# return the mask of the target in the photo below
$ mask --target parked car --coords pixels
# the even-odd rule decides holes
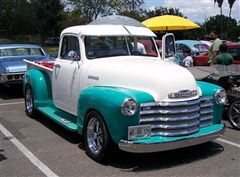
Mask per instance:
[[[70,131],[77,132],[83,136],[86,151],[89,156],[96,161],[101,161],[109,155],[114,156],[111,150],[116,147],[124,151],[138,153],[149,153],[177,149],[207,142],[221,136],[224,131],[224,126],[221,121],[223,106],[225,102],[225,91],[219,86],[203,82],[196,82],[192,74],[184,68],[170,62],[175,53],[174,36],[170,33],[164,35],[162,39],[162,57],[158,52],[154,40],[155,34],[147,28],[123,25],[108,25],[100,24],[69,27],[63,30],[61,34],[61,43],[58,55],[51,68],[27,61],[28,67],[24,80],[25,111],[28,116],[33,117],[37,110]],[[153,55],[143,54],[138,47],[141,40],[149,41]]]
[[[41,47],[36,45],[24,44],[7,44],[3,45],[0,45],[0,84],[6,84],[21,83],[23,78],[23,76],[27,68],[26,67],[26,63],[23,61],[24,59],[32,61],[34,61],[53,60],[53,58],[49,58]]]
[[[224,88],[226,91],[227,100],[225,106],[225,110],[227,114],[228,119],[231,124],[235,129],[240,130],[240,119],[239,115],[240,109],[240,75],[239,71],[240,69],[240,65],[234,64],[227,66],[223,65],[203,66],[188,68],[188,70],[192,73],[196,80],[215,84],[220,86]]]
[[[50,37],[45,41],[45,45],[50,46],[58,46],[59,44],[59,39],[60,41],[59,37]]]
[[[196,40],[177,40],[176,43],[176,50],[178,54],[177,55],[179,58],[179,64],[184,58],[183,53],[183,49],[185,49],[185,48],[190,50],[193,58],[193,65],[195,66],[199,66],[208,65],[208,54],[210,47],[206,44],[200,41]]]
[[[225,43],[228,47],[228,53],[230,53],[233,57],[234,61],[233,64],[240,64],[240,44],[235,42],[227,41],[223,40],[222,43]],[[201,55],[197,55],[193,57],[195,63],[193,64],[196,66],[207,66],[208,64],[208,55],[209,51]],[[203,43],[207,45],[208,45],[209,49],[211,47],[212,43],[208,41],[200,41]]]
[[[0,45],[3,44],[9,44],[13,43],[13,41],[9,39],[5,38],[0,38]]]
[[[234,60],[233,64],[240,64],[240,45],[239,43],[231,42],[226,42],[226,44],[228,47],[228,53],[231,54]]]

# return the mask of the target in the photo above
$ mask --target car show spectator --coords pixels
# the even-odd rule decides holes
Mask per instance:
[[[182,64],[183,67],[192,67],[193,65],[193,58],[192,58],[190,49],[186,48],[183,49],[183,54],[185,58],[183,59]]]
[[[219,51],[219,48],[222,42],[218,36],[218,33],[215,31],[213,30],[210,32],[209,39],[213,40],[213,42],[210,49],[208,57],[208,62],[210,65],[214,64],[215,59]]]
[[[226,44],[221,44],[219,48],[219,53],[216,57],[215,60],[215,64],[227,65],[231,65],[233,63],[233,59],[232,55],[230,55],[227,51],[228,48]]]

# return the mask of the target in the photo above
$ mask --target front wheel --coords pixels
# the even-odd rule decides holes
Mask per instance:
[[[228,111],[228,117],[231,124],[235,129],[240,130],[240,99],[237,99],[232,102],[230,104]]]
[[[33,117],[34,116],[36,111],[35,112],[34,105],[34,100],[32,88],[28,85],[27,85],[25,89],[25,110],[26,114],[30,117]]]
[[[87,155],[93,159],[94,160],[98,162],[108,159],[107,158],[111,148],[110,142],[111,140],[108,133],[106,126],[101,116],[98,112],[94,111],[92,111],[87,115],[86,120],[86,121],[84,129],[84,136],[86,151]]]

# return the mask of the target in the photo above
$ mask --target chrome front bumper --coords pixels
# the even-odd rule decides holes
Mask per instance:
[[[222,128],[216,131],[209,133],[204,134],[189,138],[184,138],[173,141],[168,141],[155,143],[141,142],[133,141],[121,140],[118,145],[121,150],[128,152],[139,153],[143,153],[158,152],[163,151],[176,149],[190,146],[204,143],[215,139],[222,136],[225,130],[225,124]]]

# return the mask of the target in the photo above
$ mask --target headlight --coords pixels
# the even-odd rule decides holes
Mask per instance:
[[[215,96],[215,100],[217,104],[222,105],[226,103],[226,96],[227,98],[225,90],[221,89],[220,89],[216,91]]]
[[[126,116],[131,116],[135,114],[137,109],[137,104],[135,100],[131,98],[126,98],[122,104],[121,109],[122,114]]]

